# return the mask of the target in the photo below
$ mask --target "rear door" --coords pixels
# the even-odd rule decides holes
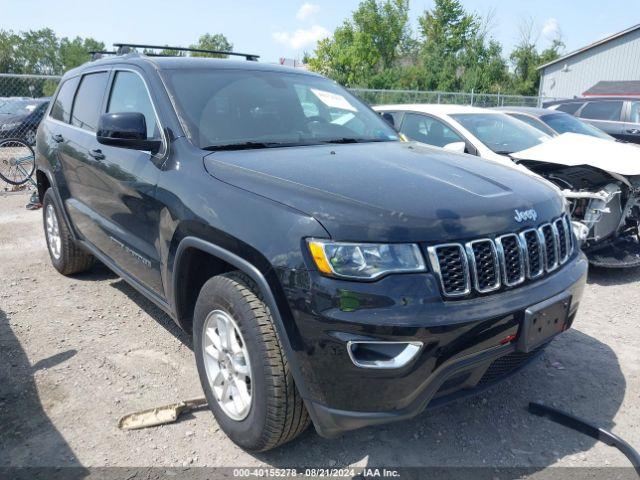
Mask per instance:
[[[95,135],[98,120],[110,74],[109,70],[96,70],[78,77],[78,86],[73,99],[67,124],[54,133],[54,138],[60,141],[58,148],[58,155],[67,189],[63,198],[68,212],[78,233],[85,239],[95,245],[99,244],[102,233],[96,220],[95,193],[106,187],[96,175],[95,166],[99,160],[93,156],[98,148]],[[57,105],[53,105],[52,114],[57,111]]]
[[[623,136],[622,138],[627,141],[640,144],[640,100],[628,101],[628,115],[624,127]]]
[[[622,138],[624,127],[623,117],[624,105],[624,100],[595,100],[587,102],[579,111],[577,116],[585,120],[609,134],[617,138]]]

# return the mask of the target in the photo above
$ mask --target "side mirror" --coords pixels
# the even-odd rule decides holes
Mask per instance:
[[[382,112],[384,113],[381,113],[382,118],[393,127],[395,127],[395,123],[394,118],[392,114],[387,112]]]
[[[162,142],[159,140],[151,140],[147,139],[147,130],[145,117],[142,113],[136,112],[125,112],[121,113],[106,113],[100,116],[96,135],[98,143],[117,147],[148,151],[152,153],[157,153],[161,147]]]
[[[465,153],[466,149],[466,145],[465,142],[455,142],[447,144],[443,147],[443,148],[448,151],[449,151],[457,153]]]

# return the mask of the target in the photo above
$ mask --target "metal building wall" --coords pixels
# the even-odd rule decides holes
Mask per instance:
[[[544,68],[541,72],[540,96],[555,98],[570,98],[578,96],[598,82],[604,80],[613,81],[640,80],[640,28],[619,37]]]

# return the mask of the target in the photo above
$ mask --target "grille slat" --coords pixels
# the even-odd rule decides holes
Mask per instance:
[[[569,218],[565,215],[541,226],[517,233],[511,233],[497,237],[495,241],[490,239],[480,239],[471,241],[465,244],[451,243],[427,247],[430,263],[439,280],[445,297],[463,297],[469,295],[473,290],[482,294],[498,290],[503,286],[511,287],[521,284],[527,279],[531,280],[539,278],[546,272],[553,271],[568,260],[573,250],[572,232]]]
[[[520,233],[521,242],[525,250],[525,255],[527,276],[530,280],[538,277],[544,273],[544,254],[542,248],[542,242],[539,233],[536,229],[530,229]]]
[[[496,243],[501,257],[502,262],[503,279],[506,286],[513,286],[523,282],[525,278],[524,260],[523,251],[518,235],[514,234],[508,234],[497,238]]]
[[[552,225],[550,224],[545,224],[538,228],[541,233],[544,244],[545,262],[545,267],[548,272],[556,269],[558,265],[558,253],[557,236]]]
[[[471,271],[473,275],[475,289],[481,293],[486,293],[500,288],[500,275],[499,262],[496,248],[494,242],[489,239],[482,239],[466,243],[466,250],[470,261]]]
[[[569,255],[570,244],[569,246],[569,240],[570,236],[567,230],[566,222],[564,218],[560,218],[554,221],[553,225],[557,233],[559,263],[563,263]]]
[[[428,248],[429,252],[434,268],[440,277],[442,287],[445,295],[452,297],[466,295],[470,292],[470,284],[468,262],[464,249],[461,244],[446,244]]]

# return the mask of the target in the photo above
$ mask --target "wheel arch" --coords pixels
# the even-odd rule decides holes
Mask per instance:
[[[184,294],[185,286],[178,285],[184,278],[184,273],[192,271],[187,268],[189,259],[198,258],[197,255],[207,254],[218,261],[218,274],[226,271],[237,270],[247,275],[255,284],[262,295],[262,299],[268,307],[280,340],[292,371],[297,386],[303,398],[306,397],[303,378],[296,361],[290,334],[294,334],[292,320],[287,314],[286,307],[277,301],[278,290],[269,281],[264,273],[252,263],[235,253],[220,246],[194,236],[185,236],[177,246],[173,264],[172,287],[172,308],[176,315],[176,321],[185,329],[190,329],[192,318],[192,313],[185,315],[185,306],[179,303],[185,300]],[[195,253],[196,257],[190,257]]]

